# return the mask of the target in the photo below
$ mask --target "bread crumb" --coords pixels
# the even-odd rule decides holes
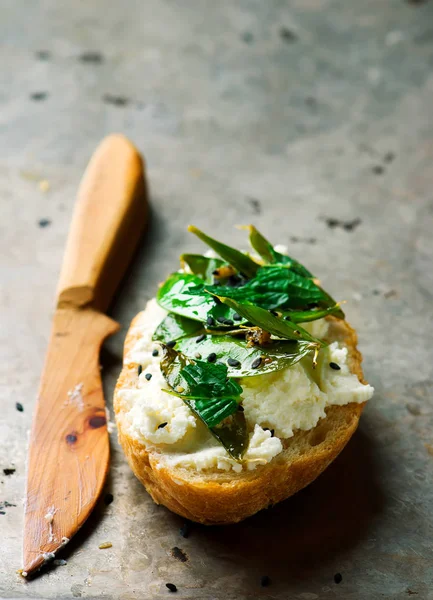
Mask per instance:
[[[44,180],[39,181],[39,188],[42,192],[46,193],[50,188],[50,184],[48,180],[44,179]]]
[[[99,545],[99,549],[107,549],[112,547],[112,543],[110,542],[104,542]]]

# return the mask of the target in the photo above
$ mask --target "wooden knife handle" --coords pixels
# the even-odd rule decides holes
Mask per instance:
[[[89,305],[103,312],[107,309],[114,293],[133,255],[147,222],[148,208],[144,163],[137,150],[126,137],[117,134],[106,137],[96,150],[89,163],[80,185],[62,266],[57,293],[57,307],[74,307],[78,308]]]

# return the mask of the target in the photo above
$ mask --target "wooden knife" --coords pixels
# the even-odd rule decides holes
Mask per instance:
[[[100,144],[90,161],[79,189],[59,282],[53,324],[30,435],[24,522],[23,575],[28,576],[54,557],[56,552],[64,546],[83,524],[93,509],[104,484],[109,464],[109,438],[107,428],[107,417],[100,374],[99,353],[103,339],[118,330],[119,325],[104,314],[136,248],[147,221],[148,205],[143,161],[134,146],[122,135],[111,135]]]

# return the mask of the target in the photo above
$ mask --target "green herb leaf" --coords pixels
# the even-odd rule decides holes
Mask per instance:
[[[182,254],[180,258],[181,265],[187,264],[192,273],[198,276],[203,280],[209,283],[213,283],[213,272],[226,263],[222,260],[217,258],[212,258],[197,254]]]
[[[248,346],[245,340],[226,335],[207,335],[206,338],[197,343],[195,338],[185,338],[176,343],[176,349],[186,356],[192,358],[199,352],[204,360],[210,353],[215,353],[218,360],[227,365],[228,377],[240,378],[261,375],[293,366],[314,349],[315,345],[308,341],[272,341],[265,346]],[[252,367],[258,359],[262,359],[259,367]]]
[[[322,341],[314,337],[310,334],[298,324],[283,319],[283,318],[272,315],[269,311],[249,303],[240,303],[230,298],[224,297],[219,297],[221,301],[229,306],[243,316],[250,322],[273,335],[278,337],[293,340],[301,340],[308,341],[321,346],[326,345]]]
[[[259,269],[255,277],[240,287],[218,286],[205,285],[205,289],[212,294],[243,302],[249,302],[267,309],[303,308],[312,303],[325,303],[327,298],[323,291],[312,280],[300,276],[289,269],[279,266],[267,266]],[[335,306],[335,300],[331,303]]]
[[[242,274],[248,277],[254,277],[260,265],[255,262],[247,255],[208,236],[194,226],[189,226],[188,231],[192,232],[215,251],[218,255]]]
[[[202,323],[170,312],[157,327],[152,337],[153,341],[160,341],[164,343],[181,339],[193,335],[197,335],[204,330]]]
[[[287,255],[284,255],[276,251],[270,242],[264,238],[264,236],[251,224],[248,228],[250,232],[249,240],[252,247],[263,259],[267,264],[279,264],[291,269],[295,273],[303,277],[310,278],[314,277],[302,264]]]
[[[169,276],[159,289],[157,295],[157,300],[160,305],[168,311],[176,314],[205,324],[209,327],[207,323],[209,316],[213,321],[213,325],[209,325],[218,329],[231,329],[237,327],[242,323],[234,319],[236,313],[231,308],[223,304],[218,304],[217,300],[211,295],[206,292],[202,280],[196,275],[176,272]],[[225,319],[234,322],[230,325],[221,321]],[[197,290],[192,294],[191,292]]]
[[[227,378],[227,369],[224,365],[195,360],[189,358],[171,348],[163,345],[163,356],[161,362],[161,371],[171,389],[171,393],[181,398],[204,424],[209,428],[212,433],[224,446],[233,458],[239,461],[248,445],[248,436],[244,414],[238,408],[241,398],[242,388],[236,381]]]
[[[324,318],[330,315],[336,316],[338,318],[344,318],[344,314],[340,307],[338,303],[326,309],[321,309],[319,308],[306,311],[282,311],[283,317],[289,318],[292,322],[297,323],[309,322],[320,319]]]

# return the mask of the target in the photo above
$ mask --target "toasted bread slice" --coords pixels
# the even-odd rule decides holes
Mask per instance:
[[[179,467],[167,468],[161,460],[161,454],[148,449],[127,433],[124,419],[125,409],[119,394],[120,390],[135,387],[137,376],[137,364],[127,364],[123,369],[118,380],[114,396],[114,407],[118,429],[118,436],[131,468],[156,503],[164,505],[172,511],[188,519],[205,524],[225,524],[236,523],[257,512],[289,497],[306,486],[322,473],[342,450],[356,430],[364,404],[353,403],[342,406],[329,406],[326,411],[326,418],[320,420],[316,427],[308,431],[297,431],[293,437],[282,440],[284,450],[268,463],[250,471],[246,470],[239,473],[221,471],[199,472]],[[357,348],[357,334],[346,322],[329,317],[330,324],[328,336],[331,341],[338,341],[349,349],[349,368],[364,383],[361,365],[362,357]],[[129,354],[139,335],[134,325],[141,315],[137,315],[132,323],[125,342],[125,355]]]

